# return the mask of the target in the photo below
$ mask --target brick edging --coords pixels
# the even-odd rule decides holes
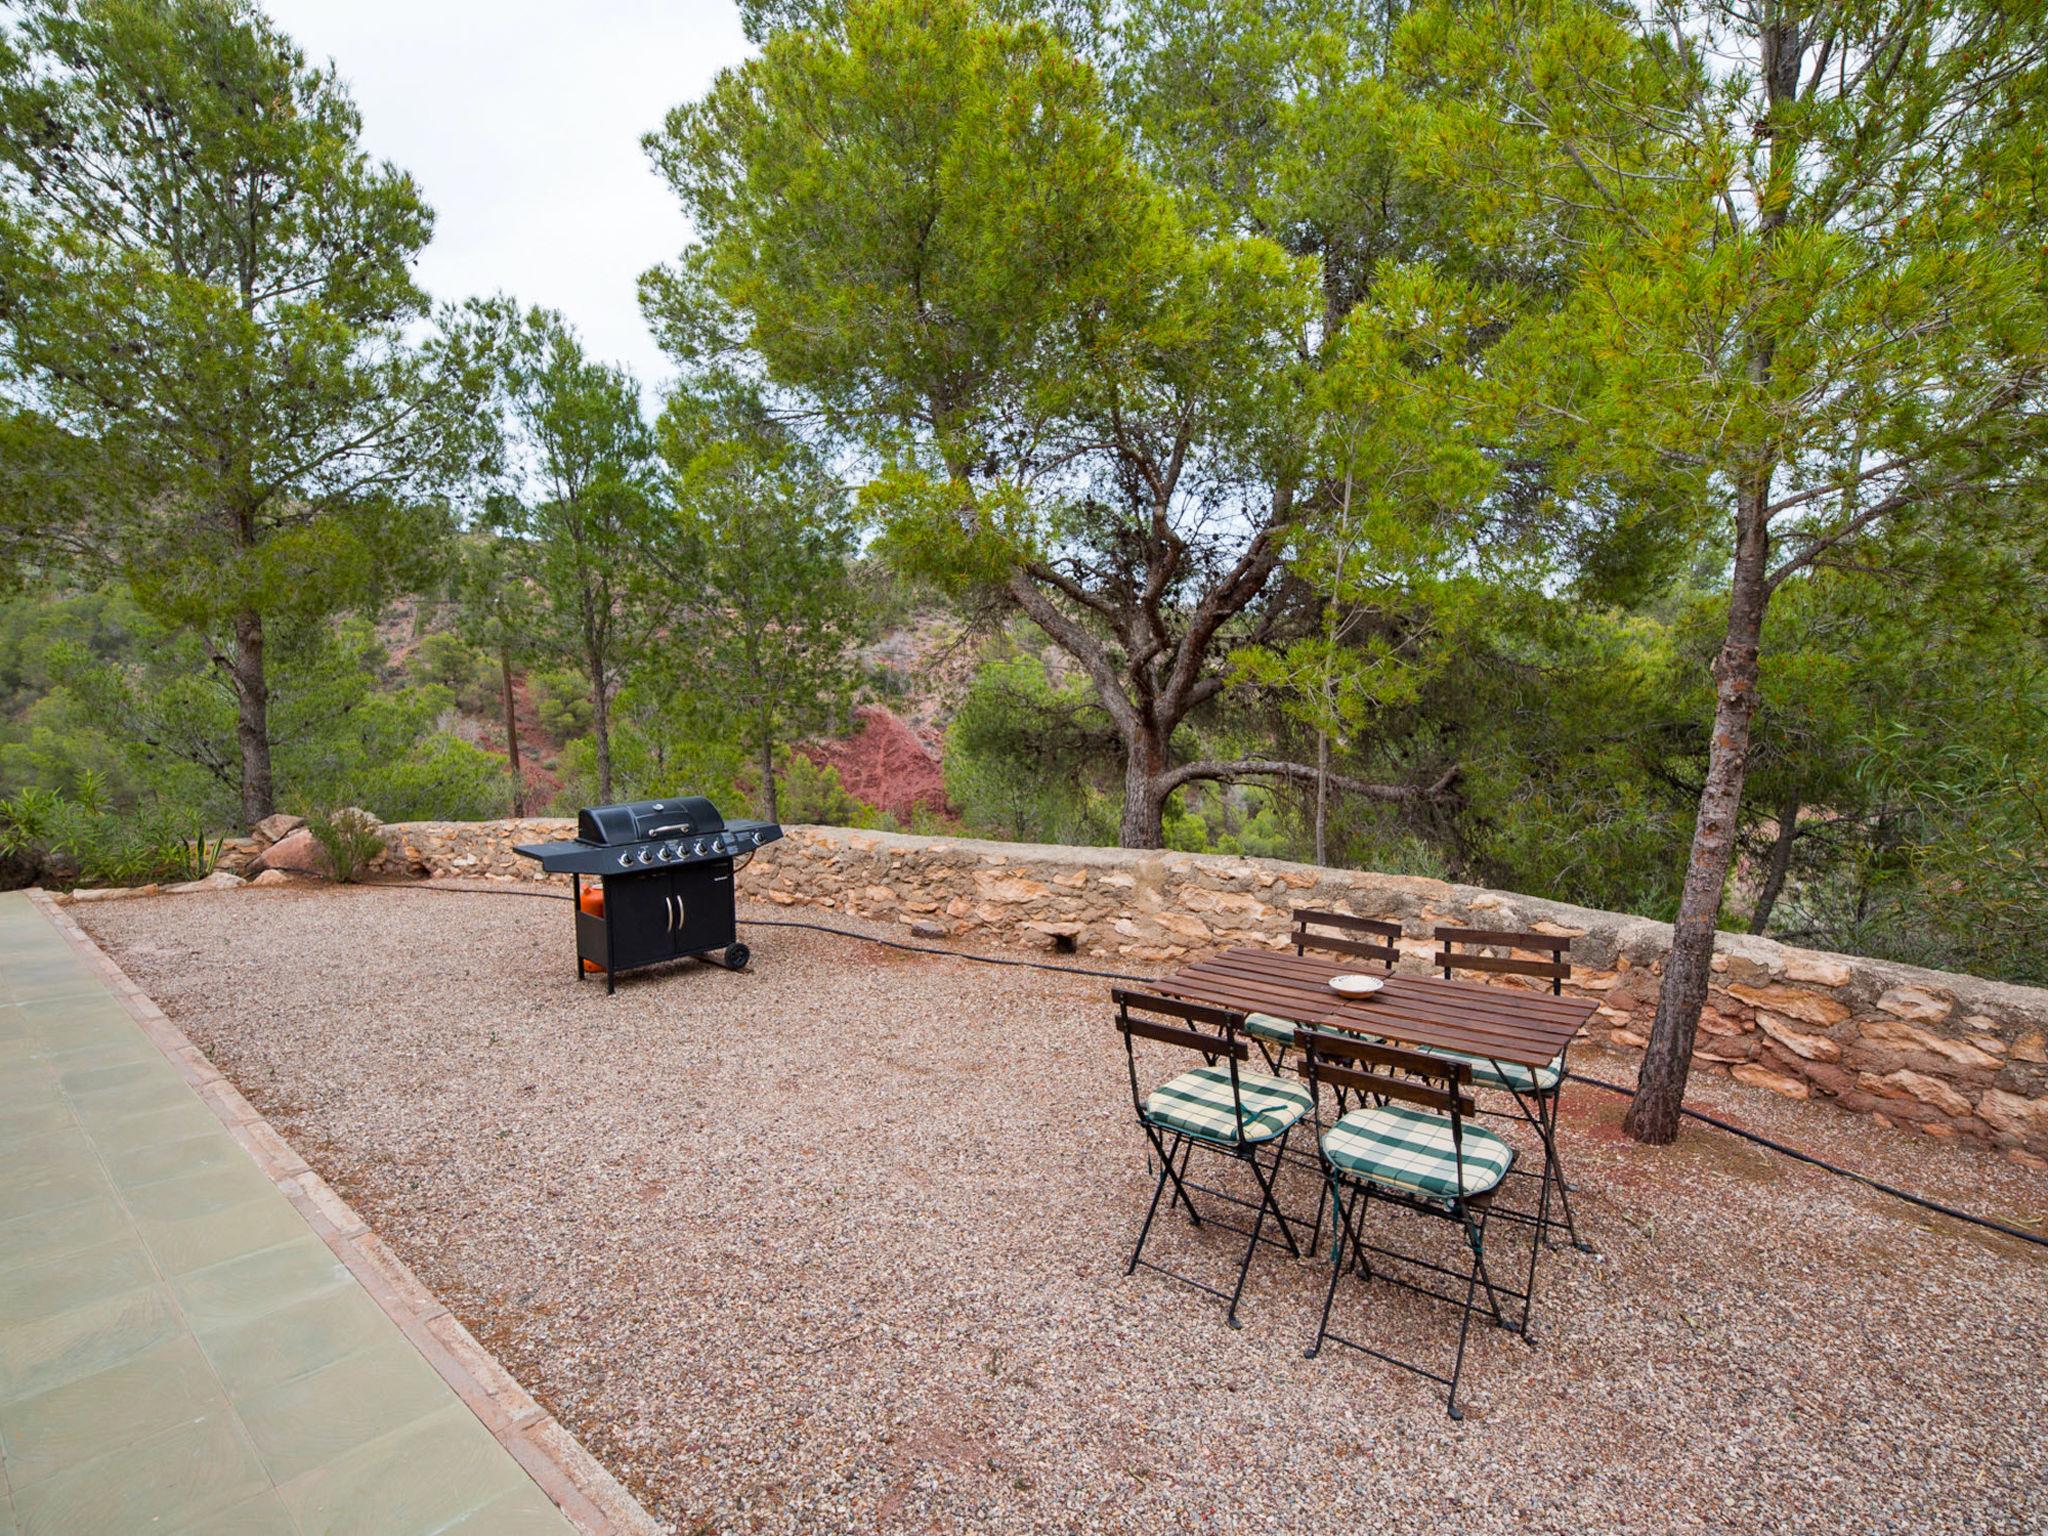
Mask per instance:
[[[666,1531],[563,1425],[539,1405],[399,1257],[306,1162],[147,995],[46,892],[35,888],[27,896],[86,962],[106,980],[131,1017],[432,1367],[583,1536],[660,1536]]]

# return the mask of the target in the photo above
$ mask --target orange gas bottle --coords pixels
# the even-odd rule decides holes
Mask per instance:
[[[602,919],[605,910],[603,885],[594,882],[584,884],[581,889],[579,904],[581,910]],[[585,973],[603,974],[605,968],[595,960],[583,959],[582,964]]]

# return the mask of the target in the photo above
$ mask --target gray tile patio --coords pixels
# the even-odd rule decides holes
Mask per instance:
[[[23,894],[0,894],[0,1536],[82,1536],[139,1531],[237,1536],[453,1536],[456,1532],[569,1535],[571,1524],[397,1327],[130,1017],[106,985]]]

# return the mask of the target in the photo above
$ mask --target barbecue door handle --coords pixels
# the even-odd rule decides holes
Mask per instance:
[[[672,937],[680,926],[679,898],[672,894],[665,898],[665,907],[668,913],[668,930]]]

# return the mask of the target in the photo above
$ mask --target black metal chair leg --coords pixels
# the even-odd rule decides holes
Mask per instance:
[[[1237,1310],[1253,1257],[1257,1249],[1264,1222],[1271,1199],[1269,1194],[1262,1200],[1251,1228],[1244,1256],[1229,1301],[1226,1319],[1232,1329],[1241,1329],[1242,1325],[1237,1315]],[[1256,1173],[1256,1161],[1252,1160]]]
[[[1341,1188],[1333,1176],[1327,1182],[1327,1195],[1333,1206],[1333,1248],[1330,1279],[1315,1338],[1305,1352],[1305,1358],[1313,1359],[1317,1357],[1326,1334],[1336,1288],[1344,1271],[1343,1250],[1345,1235],[1348,1224],[1344,1219]]]
[[[1291,1226],[1280,1207],[1267,1171],[1259,1164],[1255,1150],[1247,1158],[1262,1194],[1261,1216],[1269,1206],[1279,1224],[1283,1239],[1291,1255],[1297,1259],[1302,1258],[1302,1252],[1292,1235]],[[1276,1145],[1275,1159],[1272,1172],[1277,1173],[1290,1131],[1282,1134]]]
[[[1175,1201],[1184,1206],[1192,1224],[1197,1227],[1203,1225],[1183,1181],[1186,1161],[1192,1149],[1192,1139],[1177,1135],[1175,1146],[1181,1153],[1181,1167],[1175,1168],[1173,1154],[1156,1131],[1150,1131],[1155,1149],[1161,1159],[1165,1175],[1171,1179]]]
[[[1569,1241],[1580,1252],[1591,1253],[1595,1250],[1578,1235],[1568,1199],[1568,1186],[1557,1152],[1555,1134],[1560,1086],[1547,1092],[1532,1089],[1528,1100],[1519,1089],[1507,1088],[1521,1116],[1537,1133],[1543,1152],[1543,1172],[1544,1196],[1537,1227],[1539,1242],[1555,1223],[1547,1215],[1547,1197],[1550,1184],[1554,1179]],[[1534,1100],[1533,1110],[1529,1098]]]
[[[1372,1267],[1363,1235],[1363,1225],[1368,1215],[1373,1188],[1368,1184],[1362,1186],[1350,1210],[1346,1215],[1346,1223],[1354,1248],[1354,1264],[1364,1279],[1371,1280]]]
[[[1162,1163],[1160,1175],[1126,1271],[1127,1276],[1135,1273],[1157,1211],[1160,1200],[1167,1186],[1170,1165]]]
[[[1556,1129],[1558,1104],[1561,1093],[1561,1086],[1539,1100],[1538,1131],[1543,1143],[1546,1161],[1546,1178],[1554,1178],[1557,1186],[1558,1197],[1570,1241],[1578,1251],[1589,1254],[1594,1252],[1592,1245],[1581,1238],[1577,1232],[1568,1196],[1568,1187],[1556,1149]]]
[[[1201,1220],[1186,1189],[1184,1182],[1194,1143],[1190,1138],[1182,1137],[1179,1142],[1180,1162],[1174,1177],[1174,1201],[1185,1209],[1192,1225],[1200,1227]]]
[[[1323,1202],[1329,1198],[1329,1190],[1326,1189],[1315,1197],[1315,1221],[1309,1224],[1309,1251],[1316,1254],[1323,1246]],[[1317,1135],[1317,1143],[1322,1143],[1321,1135]]]
[[[1344,1240],[1347,1236],[1353,1248],[1352,1266],[1367,1283],[1375,1276],[1364,1239],[1363,1225],[1372,1194],[1372,1186],[1366,1182],[1355,1185],[1352,1202],[1347,1209],[1333,1195],[1333,1239],[1332,1264],[1338,1264]],[[1332,1188],[1342,1188],[1340,1181]]]
[[[1487,1216],[1482,1212],[1475,1227],[1468,1225],[1468,1242],[1473,1251],[1475,1273],[1485,1289],[1491,1315],[1496,1325],[1508,1331],[1517,1331],[1507,1321],[1500,1308],[1498,1296],[1495,1291],[1485,1265],[1483,1250]]]
[[[1547,1164],[1542,1180],[1537,1219],[1531,1230],[1531,1245],[1529,1263],[1524,1285],[1522,1317],[1519,1332],[1526,1343],[1534,1344],[1531,1322],[1537,1265],[1541,1250],[1544,1245],[1544,1234],[1548,1220],[1549,1190],[1552,1176]]]
[[[1473,1301],[1479,1278],[1480,1266],[1479,1248],[1475,1244],[1473,1252],[1474,1261],[1464,1305],[1461,1311],[1461,1323],[1457,1350],[1447,1396],[1447,1413],[1453,1421],[1463,1421],[1464,1415],[1456,1402],[1457,1387],[1462,1375],[1462,1364],[1468,1338],[1470,1321],[1474,1310]]]

